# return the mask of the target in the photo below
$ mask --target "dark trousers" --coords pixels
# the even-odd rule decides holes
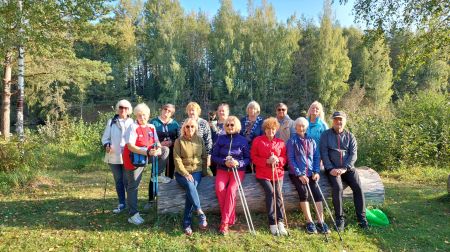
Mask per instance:
[[[168,159],[170,151],[168,147],[162,146],[161,150],[162,152],[163,153],[159,156],[158,157],[158,176],[161,175],[165,175],[166,163]],[[153,191],[153,187],[154,181],[153,183],[152,178],[149,183],[149,190],[148,188],[149,196],[149,202],[153,200],[155,196]],[[152,168],[152,174],[150,174],[150,178],[152,176],[154,169],[157,169],[152,165],[151,170]],[[153,158],[154,157],[149,157],[149,161],[150,163]]]
[[[343,185],[342,181],[345,181],[349,185],[353,192],[353,197],[355,208],[357,218],[360,223],[366,220],[365,213],[365,202],[364,195],[362,191],[361,185],[358,173],[355,169],[348,169],[345,173],[339,176],[331,176],[327,171],[327,175],[332,188],[332,200],[334,207],[336,220],[343,220],[344,216],[343,209]]]
[[[277,180],[275,184],[276,190],[276,207],[275,209],[274,202],[274,197],[273,192],[274,194],[273,182],[268,180],[262,179],[257,179],[257,180],[261,185],[263,188],[265,193],[265,197],[266,207],[268,214],[269,225],[275,225],[277,220],[278,222],[282,222],[284,218],[282,208],[281,196],[282,180],[278,181]],[[275,214],[276,212],[276,216],[275,218]]]

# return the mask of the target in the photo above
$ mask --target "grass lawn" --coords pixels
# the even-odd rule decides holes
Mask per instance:
[[[110,211],[116,204],[115,193],[112,183],[112,176],[105,166],[98,170],[86,169],[81,171],[68,169],[49,170],[46,175],[25,191],[18,191],[5,195],[0,195],[0,251],[133,251],[157,251],[161,250],[176,251],[208,250],[221,251],[377,251],[450,251],[450,198],[447,193],[446,180],[442,177],[450,172],[448,168],[443,170],[441,178],[427,184],[415,179],[408,180],[401,176],[388,176],[382,173],[386,191],[386,200],[384,205],[379,207],[390,217],[392,224],[387,227],[371,229],[365,232],[356,228],[353,210],[350,202],[346,207],[349,225],[343,234],[344,243],[340,242],[336,232],[332,232],[328,244],[322,235],[307,235],[304,231],[304,223],[302,215],[298,211],[288,213],[290,237],[274,237],[269,234],[265,214],[252,214],[258,234],[254,236],[247,233],[244,216],[239,216],[241,222],[228,237],[219,236],[216,229],[219,222],[219,215],[207,214],[211,229],[200,233],[195,228],[193,237],[186,237],[181,228],[181,215],[162,215],[159,219],[159,225],[155,226],[155,215],[151,213],[145,214],[146,224],[137,227],[127,223],[127,213],[115,215]],[[141,183],[140,206],[145,204],[149,175],[147,170],[145,180]],[[105,176],[108,182],[106,200],[103,199]]]

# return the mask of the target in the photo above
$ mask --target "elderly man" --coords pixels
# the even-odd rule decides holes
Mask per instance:
[[[337,227],[340,231],[344,230],[343,195],[343,180],[352,188],[355,208],[359,226],[364,229],[368,227],[365,212],[365,202],[359,177],[354,165],[357,159],[357,144],[356,139],[352,133],[345,129],[346,121],[347,118],[345,113],[341,111],[333,112],[333,124],[331,128],[323,132],[320,139],[320,151],[325,170],[332,188],[332,199],[334,207]]]
[[[287,105],[283,103],[279,103],[276,107],[276,117],[279,123],[280,123],[280,127],[277,132],[275,136],[276,137],[281,139],[286,143],[295,133],[294,121],[291,119],[287,113],[288,111]]]

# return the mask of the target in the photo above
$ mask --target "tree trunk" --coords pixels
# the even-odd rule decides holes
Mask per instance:
[[[24,116],[23,112],[24,108],[24,77],[25,73],[24,52],[24,48],[23,46],[19,46],[18,67],[18,90],[19,94],[17,104],[17,118],[16,131],[19,137],[19,139],[22,143],[24,140]]]
[[[169,184],[159,184],[159,192],[158,211],[161,213],[177,213],[183,211],[185,203],[185,192],[183,188],[177,184],[176,180],[172,180]],[[377,204],[382,204],[384,201],[384,187],[380,177],[376,171],[366,167],[357,168],[365,197],[366,203]],[[247,202],[251,212],[266,212],[264,192],[261,186],[256,181],[254,174],[246,174],[244,181],[242,182]],[[202,209],[209,212],[219,212],[219,207],[215,192],[215,177],[204,177],[201,182],[198,188]],[[294,186],[290,180],[286,171],[284,178],[283,187],[283,194],[286,211],[291,210],[298,209],[299,205],[299,201],[298,194]],[[331,197],[331,189],[325,174],[321,174],[321,178],[319,182],[320,186],[325,198]],[[349,187],[344,190],[344,199],[352,198],[352,193]],[[237,203],[236,212],[242,212],[241,202],[238,195],[236,202]]]
[[[2,105],[2,116],[1,131],[5,140],[8,141],[10,136],[10,113],[11,91],[11,87],[12,65],[12,51],[7,51],[4,61],[4,75],[3,82]]]

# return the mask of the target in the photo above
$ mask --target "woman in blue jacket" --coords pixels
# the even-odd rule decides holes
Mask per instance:
[[[229,116],[225,122],[225,130],[226,134],[218,136],[217,140],[213,148],[212,157],[212,161],[217,165],[217,169],[215,189],[221,212],[221,224],[218,231],[225,236],[228,232],[228,228],[235,223],[236,219],[235,215],[236,197],[238,186],[233,174],[232,168],[237,167],[240,180],[243,181],[246,167],[250,161],[250,157],[248,145],[246,138],[239,134],[241,127],[240,121],[234,116]]]
[[[314,101],[310,106],[308,112],[307,118],[308,120],[309,126],[307,129],[306,134],[310,137],[316,142],[317,146],[319,146],[320,141],[320,137],[323,132],[328,129],[328,125],[326,123],[324,119],[324,111],[323,107],[321,103],[317,101]]]
[[[297,191],[300,199],[300,207],[307,221],[306,228],[307,233],[313,234],[319,232],[324,233],[328,233],[330,228],[323,222],[322,224],[323,216],[322,198],[318,186],[318,182],[320,178],[320,161],[319,150],[315,141],[306,134],[309,122],[308,124],[307,118],[301,117],[294,122],[296,133],[287,143],[287,152],[289,167],[289,176]],[[315,225],[311,216],[308,200],[308,196],[313,196],[318,210],[317,217],[318,221]],[[309,195],[308,183],[309,185],[313,195]]]

